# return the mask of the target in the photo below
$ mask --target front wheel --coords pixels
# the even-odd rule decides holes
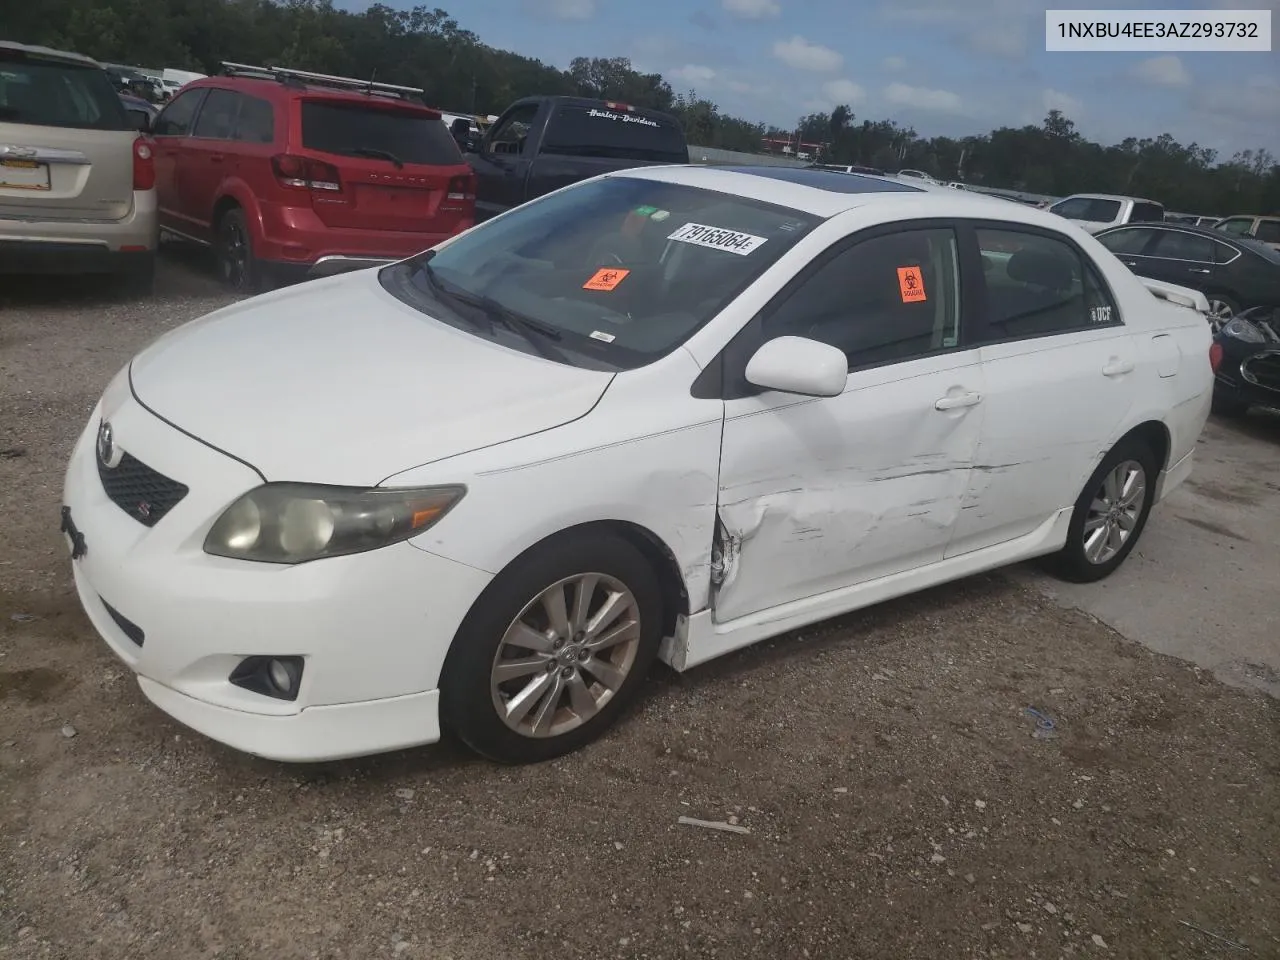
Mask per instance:
[[[1075,505],[1064,547],[1054,559],[1056,570],[1065,580],[1082,583],[1102,580],[1118,568],[1135,546],[1145,526],[1152,505],[1159,468],[1156,458],[1146,445],[1135,439],[1126,439],[1111,450],[1091,476]]]
[[[577,749],[606,731],[633,697],[656,655],[662,629],[662,599],[656,575],[643,555],[628,542],[611,534],[558,539],[529,551],[501,574],[480,597],[462,625],[448,655],[441,680],[441,714],[444,725],[478,753],[503,763],[542,762]]]

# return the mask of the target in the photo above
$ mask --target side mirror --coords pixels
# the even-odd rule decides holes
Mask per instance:
[[[840,395],[844,391],[848,375],[848,362],[844,351],[812,339],[784,335],[767,342],[757,350],[748,363],[745,372],[746,379],[754,385],[779,392],[818,397],[832,397]]]

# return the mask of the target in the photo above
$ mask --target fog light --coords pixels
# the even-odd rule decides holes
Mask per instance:
[[[272,698],[291,701],[297,699],[304,662],[302,657],[292,656],[281,657],[251,656],[241,661],[228,677],[229,682],[244,689]]]

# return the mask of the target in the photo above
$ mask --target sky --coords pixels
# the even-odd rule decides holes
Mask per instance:
[[[433,0],[488,45],[514,51],[563,68],[576,56],[629,57],[637,70],[661,73],[678,93],[694,89],[729,114],[790,128],[801,115],[848,103],[858,119],[892,119],[926,136],[984,133],[998,126],[1040,122],[1050,108],[1060,108],[1086,137],[1105,143],[1165,133],[1218,150],[1222,160],[1239,150],[1265,148],[1280,157],[1280,13],[1273,12],[1273,51],[1246,53],[1049,53],[1045,51],[1045,10],[1087,6],[1019,0]],[[1231,8],[1280,10],[1280,0],[1201,0],[1197,3],[1092,0],[1088,9],[1160,9]],[[413,0],[389,0],[393,6],[411,6]]]

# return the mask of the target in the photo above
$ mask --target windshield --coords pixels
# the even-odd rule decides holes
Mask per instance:
[[[406,164],[456,166],[465,162],[456,143],[443,123],[437,116],[423,112],[347,102],[315,100],[304,100],[301,111],[303,144],[306,148],[332,154],[351,156],[381,155]]]
[[[1097,198],[1076,197],[1064,200],[1050,207],[1050,212],[1066,218],[1083,221],[1107,223],[1113,221],[1118,215],[1120,208],[1120,202],[1116,200]]]
[[[597,106],[567,104],[557,107],[550,120],[541,149],[543,153],[564,155],[630,159],[682,164],[688,162],[688,151],[683,132],[674,120],[664,115],[634,112]]]
[[[125,111],[105,71],[97,67],[21,58],[14,59],[0,58],[0,122],[70,128],[119,131],[129,129]]]
[[[455,239],[444,247],[381,270],[382,285],[401,300],[436,318],[526,350],[536,349],[509,329],[489,324],[463,301],[485,300],[491,314],[497,307],[537,326],[543,333],[525,331],[530,338],[549,334],[565,362],[605,369],[629,369],[649,363],[675,349],[747,287],[820,221],[814,216],[750,199],[657,180],[618,176],[588,182],[528,203]]]

